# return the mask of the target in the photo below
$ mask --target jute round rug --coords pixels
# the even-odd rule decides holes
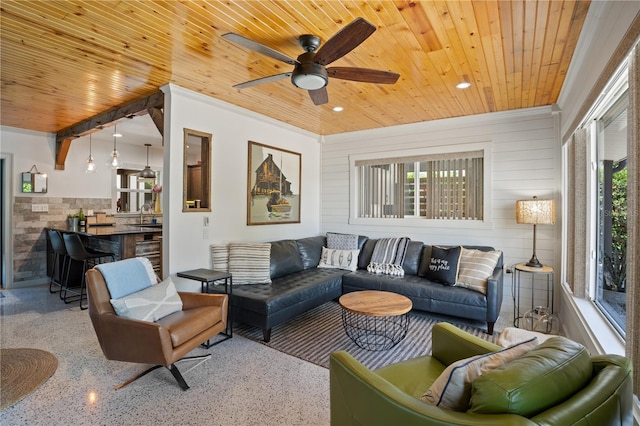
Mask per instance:
[[[0,411],[11,406],[31,393],[50,378],[56,370],[58,365],[58,361],[56,357],[49,352],[43,350],[26,348],[19,348],[15,349],[0,349]]]

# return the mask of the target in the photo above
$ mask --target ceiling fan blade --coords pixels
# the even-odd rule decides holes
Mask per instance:
[[[286,72],[288,73],[283,73],[260,78],[237,84],[232,87],[234,88],[241,89],[250,87],[255,86],[261,84],[268,83],[280,80],[289,77],[293,74],[290,72]]]
[[[314,58],[314,62],[324,65],[331,63],[348,53],[359,45],[371,35],[377,28],[363,18],[357,18],[337,33],[325,43],[321,47],[317,52]]]
[[[392,84],[396,83],[400,75],[398,73],[372,69],[349,67],[331,67],[327,69],[328,76],[334,78],[371,83],[384,84]]]
[[[227,33],[220,36],[223,38],[234,43],[272,58],[289,64],[294,65],[298,63],[298,61],[278,51],[243,36],[235,33]]]
[[[328,103],[328,93],[326,87],[322,88],[308,91],[310,96],[310,97],[315,105],[320,105]]]

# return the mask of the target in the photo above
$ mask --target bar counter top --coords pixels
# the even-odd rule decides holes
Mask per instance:
[[[49,228],[64,233],[73,233],[89,237],[94,236],[124,235],[141,234],[162,234],[162,226],[141,226],[133,224],[128,225],[124,225],[101,226],[91,226],[72,228],[67,227]]]

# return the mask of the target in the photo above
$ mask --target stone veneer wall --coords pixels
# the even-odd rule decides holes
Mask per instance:
[[[13,251],[14,283],[27,282],[44,282],[47,278],[47,271],[46,236],[44,228],[49,227],[66,227],[67,214],[76,213],[82,207],[85,212],[89,209],[96,211],[111,211],[111,199],[50,197],[34,196],[14,197],[13,224]],[[48,212],[32,212],[32,204],[48,204]]]

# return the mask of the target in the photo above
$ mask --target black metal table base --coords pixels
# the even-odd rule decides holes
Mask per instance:
[[[409,316],[405,314],[397,316],[371,316],[359,314],[343,309],[342,312],[342,321],[346,333],[355,344],[361,348],[368,350],[375,351],[387,350],[392,348],[398,344],[406,335],[408,331],[409,321]]]

